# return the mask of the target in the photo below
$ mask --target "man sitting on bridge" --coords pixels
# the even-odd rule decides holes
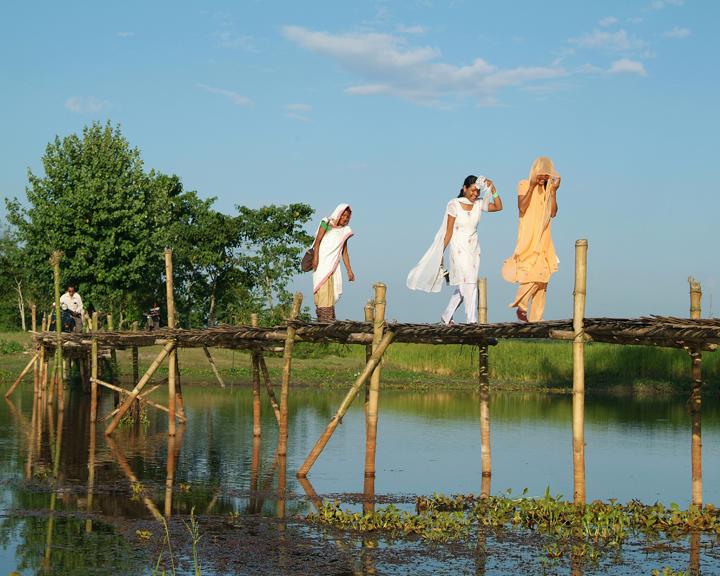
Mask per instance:
[[[72,315],[75,323],[74,332],[82,332],[83,322],[83,303],[73,284],[68,284],[66,292],[60,297],[60,305],[65,305]]]

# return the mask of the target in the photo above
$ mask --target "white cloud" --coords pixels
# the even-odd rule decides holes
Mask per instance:
[[[214,87],[202,84],[198,84],[197,87],[209,93],[216,94],[223,96],[230,100],[234,104],[240,106],[250,106],[254,103],[251,99],[236,92],[221,88]]]
[[[536,80],[547,80],[564,76],[566,71],[559,67],[520,67],[508,69],[499,69],[478,57],[469,64],[457,65],[440,61],[441,53],[437,48],[427,46],[413,47],[402,37],[374,32],[337,34],[309,30],[299,26],[286,26],[283,30],[285,37],[292,42],[310,51],[324,55],[332,59],[342,68],[358,76],[363,81],[346,89],[347,94],[358,95],[390,94],[423,103],[436,105],[446,97],[474,97],[480,102],[486,101],[502,88],[516,86]]]
[[[67,99],[64,104],[65,108],[74,113],[87,114],[96,114],[109,107],[110,103],[107,101],[98,99],[93,96],[87,97],[82,97],[74,96]]]
[[[619,19],[613,16],[603,17],[599,22],[600,27],[609,27],[614,25],[618,23]]]
[[[308,112],[312,111],[312,106],[308,104],[302,103],[293,103],[287,104],[284,108],[288,111],[301,112]]]
[[[664,33],[663,36],[674,39],[680,39],[685,38],[691,35],[691,31],[689,28],[679,27],[674,27],[674,28]]]
[[[653,0],[650,7],[655,10],[662,10],[669,6],[673,6],[678,7],[684,5],[684,0]]]
[[[645,44],[643,41],[631,36],[623,29],[613,32],[602,30],[596,30],[591,33],[578,37],[569,39],[569,42],[582,48],[591,49],[597,49],[613,51],[625,51],[641,49]]]
[[[647,74],[642,62],[626,59],[621,59],[612,63],[611,67],[608,71],[609,74],[633,74],[641,76],[646,76]]]
[[[135,36],[135,32],[129,31],[121,31],[116,33],[116,36],[122,38],[127,38]]]

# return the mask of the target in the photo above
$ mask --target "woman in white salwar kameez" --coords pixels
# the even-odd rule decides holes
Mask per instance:
[[[313,288],[317,317],[320,322],[331,322],[335,320],[335,304],[342,293],[342,276],[339,264],[342,257],[346,268],[349,281],[354,281],[355,277],[351,267],[347,245],[347,241],[354,234],[348,224],[352,213],[349,204],[341,204],[336,207],[331,216],[322,220],[318,228],[313,248]]]
[[[411,270],[407,278],[407,288],[431,292],[439,292],[445,279],[454,289],[450,300],[441,317],[442,323],[451,324],[454,313],[461,303],[465,303],[466,319],[468,323],[477,323],[477,282],[480,258],[480,248],[477,235],[477,228],[483,211],[494,212],[502,210],[502,202],[492,181],[484,177],[471,175],[466,178],[459,195],[448,203],[443,223],[436,235],[435,240],[416,267]],[[443,266],[443,254],[449,245],[449,276]]]

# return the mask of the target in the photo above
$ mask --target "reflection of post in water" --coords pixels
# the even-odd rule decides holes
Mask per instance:
[[[481,458],[482,472],[481,495],[485,497],[490,496],[491,488],[491,457],[490,434],[489,387],[488,356],[488,344],[484,343],[478,346],[479,353],[478,376],[480,408],[481,438]],[[478,324],[487,324],[487,278],[480,278],[478,282]]]
[[[105,440],[112,453],[113,457],[116,461],[128,480],[133,485],[139,484],[138,480],[118,446],[114,439],[110,436],[105,436]],[[153,501],[148,496],[143,493],[142,500],[148,510],[156,520],[161,522],[164,518]]]
[[[477,532],[477,538],[475,558],[475,572],[476,576],[485,576],[486,572],[487,554],[488,556],[486,541],[487,536],[485,531],[478,523]]]
[[[570,558],[570,565],[571,573],[570,571],[571,576],[583,576],[584,571],[583,570],[583,557],[579,556],[572,552],[571,551]]]
[[[57,430],[54,435],[56,439],[54,445],[54,449],[51,448],[53,464],[53,480],[54,484],[50,500],[50,511],[47,528],[46,537],[46,545],[43,566],[45,570],[49,570],[50,564],[54,524],[54,513],[56,508],[57,494],[59,479],[59,469],[61,456],[63,429],[64,412],[59,410],[57,424]],[[50,423],[50,431],[52,432],[52,410],[48,411]],[[53,441],[51,433],[51,444]]]
[[[256,513],[260,511],[257,509],[258,503],[258,483],[260,458],[261,438],[258,436],[254,436],[253,439],[252,450],[251,473],[250,489],[251,493],[250,502],[250,513]]]
[[[173,488],[177,464],[179,457],[185,427],[184,423],[180,423],[176,431],[176,436],[168,436],[166,486],[164,507],[165,517],[170,518],[172,511],[172,498]]]
[[[334,538],[329,535],[328,536],[342,553],[346,556],[348,561],[352,568],[352,572],[354,576],[360,576],[367,573],[362,569],[358,568],[355,557],[351,552],[346,542],[338,538]],[[310,481],[307,477],[298,477],[298,481],[299,483],[317,511],[320,512],[323,503],[320,497],[319,497]]]
[[[91,514],[92,510],[94,485],[95,467],[96,441],[96,429],[97,425],[95,421],[90,420],[89,445],[88,474],[87,507],[87,512]],[[87,533],[92,532],[92,520],[87,517],[85,527]]]
[[[690,534],[690,555],[689,570],[690,576],[701,576],[700,563],[700,552],[701,536],[700,532],[696,531]]]

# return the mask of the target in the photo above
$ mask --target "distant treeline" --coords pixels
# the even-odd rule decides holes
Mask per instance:
[[[156,302],[165,313],[164,263],[163,254],[165,247],[173,248],[176,303],[182,326],[198,326],[208,323],[246,321],[252,311],[270,322],[283,316],[291,298],[286,286],[298,269],[302,250],[313,240],[302,228],[314,212],[307,204],[273,205],[253,209],[237,204],[232,215],[214,210],[215,197],[202,199],[197,192],[184,190],[180,177],[145,169],[139,150],[131,147],[119,128],[108,123],[86,126],[80,135],[74,134],[50,141],[42,158],[43,176],[29,171],[25,199],[6,200],[7,224],[0,233],[0,329],[20,329],[28,325],[31,305],[36,304],[39,318],[53,303],[53,273],[48,259],[54,250],[62,251],[62,284],[74,283],[87,306],[112,313],[125,326],[141,317]],[[235,198],[243,198],[242,178],[239,174]]]

